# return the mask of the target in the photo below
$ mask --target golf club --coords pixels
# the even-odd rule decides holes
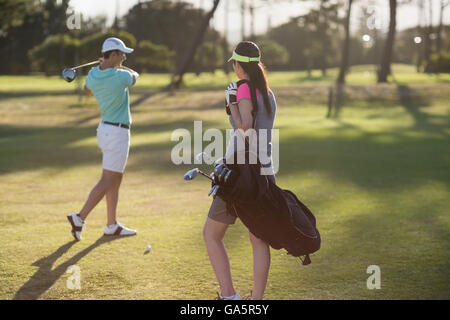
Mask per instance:
[[[213,181],[213,178],[199,169],[197,167],[186,172],[184,176],[184,180],[189,181],[189,180],[193,180],[199,173],[205,177]]]
[[[67,82],[71,82],[75,79],[76,75],[76,71],[75,70],[83,67],[92,65],[97,64],[101,61],[96,60],[98,61],[94,61],[71,68],[67,68],[62,71],[62,76]]]
[[[210,190],[208,194],[208,196],[213,195],[213,197],[215,197],[218,191],[219,187],[219,185],[214,185]]]

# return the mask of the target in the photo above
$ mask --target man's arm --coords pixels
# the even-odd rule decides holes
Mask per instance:
[[[134,85],[136,82],[139,76],[139,74],[135,71],[130,68],[121,65],[117,68],[122,69],[130,72],[133,77],[133,81],[132,85]]]

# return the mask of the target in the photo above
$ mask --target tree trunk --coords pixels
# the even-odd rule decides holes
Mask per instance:
[[[209,11],[201,25],[198,32],[195,37],[193,42],[185,57],[176,70],[173,77],[170,86],[169,84],[169,89],[179,88],[182,82],[182,78],[184,74],[187,70],[192,61],[194,56],[197,49],[202,43],[204,35],[209,25],[209,23],[215,12],[219,4],[220,0],[214,0],[213,8]]]
[[[422,41],[416,44],[417,51],[416,70],[418,73],[422,70],[421,69],[423,58],[423,43],[425,38],[424,36],[425,34],[422,26],[421,21],[423,21],[424,13],[424,0],[419,0],[417,1],[418,17],[417,31],[417,36],[421,37]]]
[[[245,0],[241,0],[241,37],[242,39],[240,40],[244,41],[245,39],[245,13],[246,5]]]
[[[329,50],[329,42],[330,40],[327,35],[327,26],[328,28],[327,14],[323,12],[325,11],[324,2],[322,2],[321,1],[319,14],[324,16],[323,17],[323,21],[321,27],[320,26],[321,31],[322,47],[323,49],[321,53],[321,65],[322,77],[325,77],[327,72],[328,65],[327,60],[327,53]]]
[[[222,44],[223,46],[223,53],[225,58],[224,61],[223,67],[223,71],[228,75],[230,71],[229,66],[229,64],[226,59],[228,58],[229,52],[229,46],[227,37],[228,35],[228,26],[229,26],[228,22],[229,2],[230,1],[225,1],[225,8],[224,17],[225,21],[224,22],[224,39]]]
[[[339,75],[337,81],[338,84],[342,84],[345,83],[345,77],[348,67],[349,54],[350,40],[350,20],[352,4],[353,0],[348,0],[348,5],[346,17],[345,22],[345,38],[344,45],[342,50],[342,54],[340,70]]]
[[[443,18],[443,14],[446,7],[450,2],[448,1],[441,0],[440,13],[440,19],[438,28],[437,33],[437,41],[436,46],[437,52],[439,55],[440,60],[441,58],[442,42],[442,38]]]
[[[429,71],[429,67],[431,55],[433,50],[432,49],[432,45],[431,36],[433,32],[432,20],[433,16],[432,11],[432,1],[430,0],[428,1],[429,11],[429,16],[428,27],[426,31],[425,30],[424,48],[425,70],[423,71],[427,72]]]
[[[396,27],[397,0],[390,0],[390,19],[388,35],[381,62],[380,69],[378,75],[378,83],[383,83],[387,82],[387,77],[391,72],[391,64],[393,48],[395,39]]]

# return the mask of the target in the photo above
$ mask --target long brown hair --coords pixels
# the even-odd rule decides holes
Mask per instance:
[[[255,61],[247,62],[236,61],[233,63],[239,63],[245,72],[250,78],[250,82],[259,90],[263,97],[265,107],[269,115],[272,113],[269,97],[269,88],[264,63]],[[241,41],[237,46],[235,50],[236,53],[247,57],[261,57],[261,52],[258,46],[254,42],[248,41]]]

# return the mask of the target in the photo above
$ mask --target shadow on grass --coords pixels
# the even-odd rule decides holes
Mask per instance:
[[[32,264],[34,266],[38,266],[39,268],[35,273],[16,293],[13,300],[33,300],[37,299],[49,289],[53,286],[56,281],[65,273],[68,267],[74,265],[93,250],[103,244],[119,239],[124,237],[112,237],[101,236],[97,241],[75,255],[57,267],[53,269],[52,268],[57,259],[66,253],[77,241],[74,240],[63,245],[50,255],[37,261]]]
[[[408,113],[413,116],[418,128],[431,128],[434,126],[428,121],[433,117],[425,113],[420,109],[430,106],[434,97],[432,92],[426,92],[425,89],[411,88],[410,86],[402,84],[396,84],[396,86],[386,85],[378,87],[376,86],[365,86],[337,85],[332,88],[333,109],[328,111],[327,118],[340,118],[340,114],[343,108],[357,106],[362,101],[367,103],[367,107],[385,107],[389,104],[403,106]]]
[[[314,83],[318,82],[323,83],[334,83],[332,82],[336,79],[335,78],[329,75],[324,75],[326,76],[321,75],[317,76],[318,75],[313,75],[307,76],[309,75],[303,75],[292,80],[291,83],[292,84],[301,84],[310,82]]]
[[[367,190],[375,190],[379,188],[400,188],[406,185],[420,185],[430,179],[436,180],[450,186],[449,174],[446,170],[446,156],[450,151],[450,146],[448,142],[448,135],[438,138],[424,135],[420,140],[403,134],[401,130],[397,132],[378,133],[360,132],[351,126],[344,125],[340,128],[331,129],[328,137],[318,138],[299,134],[280,141],[280,169],[277,175],[281,177],[312,172],[320,172],[339,181],[349,181]]]
[[[51,96],[70,96],[77,95],[77,91],[73,89],[69,90],[32,90],[16,91],[6,92],[4,91],[0,92],[0,99],[24,98],[34,97]]]
[[[412,183],[421,183],[426,177],[415,174],[436,168],[444,168],[445,162],[444,155],[449,152],[448,135],[444,132],[445,126],[435,125],[431,128],[442,134],[442,138],[426,136],[431,126],[423,127],[424,136],[420,141],[404,133],[412,128],[404,128],[388,132],[366,132],[337,118],[340,127],[330,129],[330,134],[319,138],[312,135],[301,134],[283,138],[280,142],[280,167],[279,176],[286,176],[314,171],[321,171],[329,175],[355,182],[363,188],[371,189],[377,187],[380,178],[385,175],[393,189],[408,181]],[[55,172],[77,166],[101,164],[101,153],[96,145],[76,145],[77,141],[95,137],[95,127],[55,127],[45,128],[14,126],[1,126],[0,131],[0,175],[13,172],[48,168]],[[147,166],[164,173],[184,172],[187,166],[176,166],[171,161],[171,150],[178,142],[170,140],[171,132],[178,128],[186,128],[193,134],[193,119],[181,119],[174,121],[140,124],[132,127],[130,161],[127,170],[141,170]],[[167,131],[167,140],[140,144],[133,147],[133,135],[150,135]],[[203,124],[203,131],[208,127],[223,127],[223,123],[208,121]],[[435,179],[448,184],[448,176],[438,171]],[[411,168],[406,173],[404,168]]]
[[[422,95],[417,91],[413,89],[406,85],[397,85],[397,88],[400,102],[407,112],[412,116],[415,121],[415,127],[419,128],[436,129],[440,127],[431,123],[429,119],[433,117],[421,111],[421,108],[429,106],[430,104],[429,98]]]
[[[101,165],[101,152],[97,145],[81,146],[75,145],[79,141],[96,137],[96,126],[82,127],[77,126],[71,127],[38,127],[1,125],[0,130],[0,175],[19,171],[36,170],[48,168],[55,172],[66,170],[81,165]],[[133,125],[131,135],[130,159],[140,159],[136,165],[132,164],[127,166],[127,170],[140,169],[150,166],[163,172],[167,172],[177,167],[171,161],[171,150],[179,142],[170,140],[171,134],[175,129],[184,128],[190,131],[193,140],[194,120],[188,119],[178,119],[180,120]],[[167,131],[167,140],[162,142],[147,143],[142,145],[133,146],[133,135],[142,134],[157,134]],[[204,122],[203,129],[224,126],[214,121]],[[185,170],[180,167],[180,171]]]
[[[373,203],[379,202],[378,208],[368,210],[361,207],[360,212],[350,213],[344,213],[351,218],[344,218],[334,228],[344,228],[345,232],[341,232],[338,238],[331,239],[323,234],[324,243],[331,246],[328,256],[323,256],[319,250],[315,255],[326,261],[323,272],[329,272],[331,277],[338,278],[343,282],[339,285],[344,287],[356,279],[360,283],[358,290],[349,298],[392,299],[450,299],[450,283],[448,279],[448,270],[450,270],[450,233],[447,226],[442,223],[442,218],[446,213],[442,210],[436,210],[436,199],[417,201],[403,206],[396,203],[400,198],[394,198],[388,201],[380,195],[373,194]],[[380,293],[366,289],[366,281],[369,276],[366,272],[366,268],[373,264],[378,265],[381,269],[382,276]],[[320,231],[322,221],[328,217],[324,213],[318,220],[318,227]],[[346,265],[345,270],[331,266],[338,261],[342,265]],[[444,198],[440,204],[444,205]]]

